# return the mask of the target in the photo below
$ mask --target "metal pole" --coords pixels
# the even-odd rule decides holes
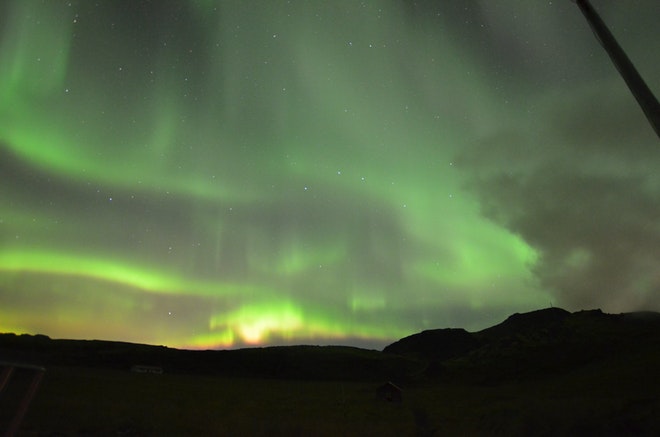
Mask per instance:
[[[33,398],[36,393],[45,371],[43,370],[34,370],[33,378],[30,385],[24,395],[11,423],[10,424],[5,434],[5,437],[14,437],[18,431],[24,417]]]
[[[573,0],[579,7],[585,17],[600,43],[606,51],[621,75],[640,106],[655,132],[660,138],[660,104],[652,92],[646,84],[632,63],[600,17],[588,0]]]
[[[13,366],[4,366],[3,371],[1,376],[0,374],[0,392],[1,394],[4,389],[4,388],[8,382],[11,378],[14,368]]]
[[[1,375],[0,373],[0,394],[5,389],[16,369],[22,369],[33,372],[32,376],[32,380],[26,390],[8,427],[2,435],[5,437],[14,437],[18,431],[22,421],[34,396],[38,389],[45,372],[45,368],[36,365],[4,362],[0,362],[0,367],[4,367]]]

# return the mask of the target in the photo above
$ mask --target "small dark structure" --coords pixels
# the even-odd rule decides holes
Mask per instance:
[[[395,402],[399,403],[403,401],[403,396],[402,389],[393,383],[392,382],[388,382],[378,387],[377,392],[378,398],[388,402]]]
[[[131,371],[135,373],[163,374],[163,370],[162,367],[157,366],[145,365],[135,365],[131,367]]]

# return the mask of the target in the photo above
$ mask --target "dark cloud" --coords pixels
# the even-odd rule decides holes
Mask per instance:
[[[660,150],[651,129],[630,95],[603,94],[588,86],[549,104],[542,114],[548,125],[525,137],[523,130],[503,130],[481,140],[458,157],[457,162],[469,173],[467,186],[480,197],[482,214],[518,234],[538,251],[540,256],[534,270],[542,285],[556,296],[558,304],[573,308],[602,307],[613,312],[647,308],[660,309],[660,278],[657,267],[660,263],[660,180],[657,169],[660,164]]]

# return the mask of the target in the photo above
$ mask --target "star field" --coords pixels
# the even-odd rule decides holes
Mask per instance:
[[[0,5],[0,247],[0,332],[40,333],[59,338],[101,338],[191,348],[223,348],[275,344],[349,344],[374,348],[423,329],[452,326],[479,330],[515,313],[553,305],[572,310],[597,307],[612,312],[660,308],[660,204],[659,149],[656,136],[576,7],[571,1],[521,2],[349,1],[317,2],[289,1],[61,1],[15,0]],[[655,93],[660,91],[657,18],[660,8],[656,1],[592,1]]]

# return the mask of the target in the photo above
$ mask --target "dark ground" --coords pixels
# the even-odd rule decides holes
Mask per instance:
[[[0,335],[0,361],[18,361],[44,365],[46,372],[18,435],[62,436],[69,435],[135,436],[140,435],[566,435],[660,435],[660,327],[657,313],[610,315],[596,311],[573,313],[551,309],[512,316],[497,326],[473,334],[460,330],[433,330],[403,339],[380,352],[354,348],[309,346],[197,352],[123,343],[50,340],[43,336]],[[0,430],[4,431],[35,371],[17,368],[0,397]],[[401,402],[390,402],[378,396],[378,388],[391,379],[401,390]],[[164,374],[143,374],[129,371],[133,364],[160,366]]]

